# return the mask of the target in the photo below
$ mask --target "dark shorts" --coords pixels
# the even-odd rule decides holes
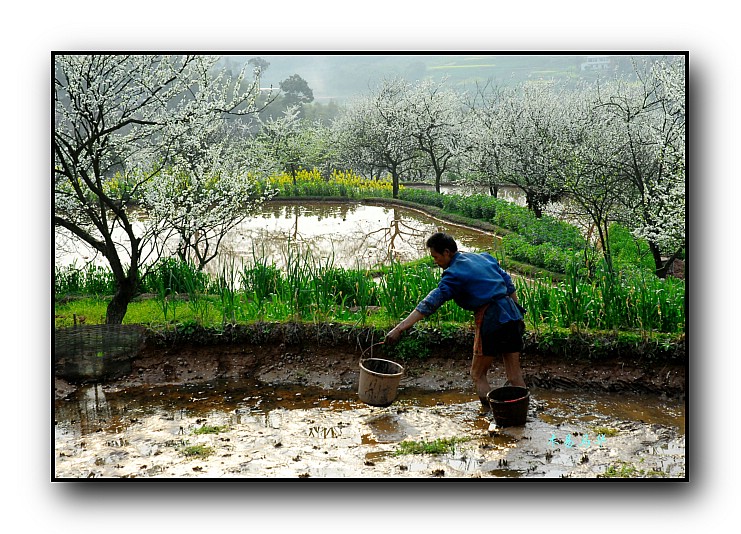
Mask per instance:
[[[481,334],[482,354],[486,356],[494,356],[503,353],[508,353],[521,352],[524,346],[523,339],[524,330],[522,321],[511,321],[488,329],[485,321],[481,328]]]

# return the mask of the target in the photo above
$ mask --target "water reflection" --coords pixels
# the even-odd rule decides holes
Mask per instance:
[[[438,230],[448,232],[456,236],[460,250],[491,249],[494,243],[493,234],[441,221],[416,210],[404,208],[362,204],[358,202],[284,202],[274,201],[265,204],[259,214],[244,221],[228,233],[221,244],[220,255],[205,268],[209,273],[220,273],[224,267],[233,264],[238,268],[263,261],[283,269],[293,259],[308,257],[318,266],[369,269],[388,264],[393,260],[405,262],[421,258],[427,254],[424,244],[427,237]],[[56,262],[58,266],[70,265],[75,260],[80,267],[90,252],[83,249],[74,249],[62,230],[58,230],[55,236]],[[96,264],[107,265],[102,258],[95,258]]]
[[[493,243],[493,235],[447,224],[416,211],[402,208],[367,205],[356,203],[291,203],[271,202],[265,206],[260,216],[245,221],[226,237],[222,250],[222,257],[235,259],[246,264],[261,258],[267,258],[279,267],[284,267],[298,255],[309,255],[317,265],[350,268],[371,268],[389,264],[392,260],[411,261],[427,255],[424,243],[427,237],[437,231],[447,231],[456,235],[463,250],[490,248]]]

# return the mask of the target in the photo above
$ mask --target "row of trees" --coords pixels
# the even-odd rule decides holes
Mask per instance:
[[[310,101],[311,90],[297,79],[281,94],[260,92],[260,75],[265,66],[255,61],[235,76],[214,68],[218,58],[202,56],[55,56],[54,192],[54,224],[107,258],[119,288],[108,307],[107,322],[120,324],[143,271],[174,242],[175,252],[204,266],[216,254],[221,238],[271,194],[260,195],[256,183],[277,170],[294,174],[301,168],[318,168],[328,176],[332,169],[350,169],[367,176],[392,175],[395,197],[402,179],[431,178],[438,189],[445,174],[488,186],[493,195],[502,184],[515,184],[524,190],[529,205],[538,216],[552,202],[567,197],[595,222],[608,261],[607,232],[610,221],[621,221],[650,242],[659,274],[663,268],[661,256],[679,251],[684,245],[684,63],[659,62],[636,70],[636,79],[586,86],[577,92],[542,83],[504,89],[486,85],[466,96],[446,88],[445,82],[388,80],[373,91],[341,107],[339,117],[330,124],[308,121],[300,115],[301,106]],[[281,115],[261,114],[279,96],[282,102],[296,96]],[[149,215],[143,219],[130,210],[134,203]]]
[[[530,83],[515,87],[499,88],[487,84],[467,97],[444,88],[444,83],[422,82],[411,84],[398,80],[385,81],[378,90],[350,104],[334,127],[340,165],[351,166],[359,173],[387,172],[393,177],[395,197],[401,177],[428,176],[440,192],[441,179],[447,172],[473,184],[486,185],[494,196],[502,185],[515,185],[524,192],[528,207],[539,217],[553,203],[566,200],[574,209],[576,218],[590,220],[607,262],[611,266],[608,233],[611,223],[620,222],[648,241],[658,274],[662,276],[685,245],[685,67],[683,57],[676,60],[634,65],[635,77],[588,84],[575,90],[547,82]]]

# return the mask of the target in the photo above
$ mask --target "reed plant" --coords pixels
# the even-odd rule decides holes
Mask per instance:
[[[165,323],[169,321],[174,321],[176,317],[176,311],[178,303],[177,293],[173,292],[171,286],[171,281],[164,276],[154,277],[153,283],[156,289],[155,294],[155,298],[161,309],[163,314],[163,318]],[[172,312],[172,317],[168,319],[168,315],[171,310]]]
[[[216,282],[216,287],[218,291],[221,306],[222,326],[228,323],[237,324],[237,314],[240,309],[240,299],[238,293],[238,274],[233,257],[230,261],[224,263],[218,276]]]
[[[536,332],[552,328],[566,328],[574,330],[614,330],[637,331],[642,333],[659,332],[674,334],[683,333],[685,328],[685,287],[683,281],[674,279],[660,279],[641,270],[629,270],[614,274],[603,262],[598,267],[594,276],[587,278],[580,277],[575,266],[568,269],[564,281],[557,284],[545,279],[529,280],[517,279],[516,285],[520,301],[528,311],[526,319]]]
[[[116,285],[115,278],[110,268],[93,264],[89,264],[82,268],[78,267],[74,261],[71,265],[63,267],[55,266],[54,277],[54,289],[55,295],[111,295],[115,293],[116,289]]]
[[[148,312],[148,317],[136,316],[141,322],[152,323],[162,318],[165,325],[177,319],[207,325],[214,316],[223,324],[256,321],[278,321],[347,322],[365,325],[367,321],[383,326],[402,320],[439,283],[440,271],[429,258],[406,264],[394,262],[374,273],[361,269],[347,269],[336,266],[332,255],[322,258],[314,252],[292,243],[284,252],[285,267],[279,268],[256,250],[251,266],[226,263],[215,280],[186,262],[169,258],[152,270],[142,285],[153,290],[152,306],[159,306],[159,313]],[[685,286],[683,281],[671,278],[661,280],[645,269],[626,267],[619,271],[608,269],[604,262],[595,266],[590,276],[585,276],[579,262],[572,261],[562,281],[555,283],[549,278],[534,279],[514,278],[520,300],[527,310],[526,323],[537,333],[565,329],[578,332],[588,330],[681,334],[685,328]],[[96,305],[87,310],[61,302],[56,305],[57,326],[71,323],[76,317],[85,317],[88,322],[104,321],[104,299],[99,296]],[[422,324],[436,328],[452,323],[471,325],[472,314],[449,301]],[[55,288],[61,291],[82,290],[85,286],[82,275],[66,274],[55,278]],[[188,296],[187,309],[176,309],[180,296]],[[136,307],[133,302],[125,320],[131,321]]]
[[[385,271],[379,282],[378,293],[379,305],[390,320],[395,321],[401,320],[413,310],[421,300],[425,298],[438,284],[440,279],[440,272],[427,258],[425,261],[408,264],[393,262]],[[449,321],[466,323],[472,318],[471,312],[462,309],[451,302],[447,302],[438,311],[426,320],[429,322],[438,324]]]
[[[198,270],[192,263],[186,261],[181,263],[182,269],[180,273],[182,276],[182,280],[188,300],[188,306],[191,310],[195,320],[198,324],[203,325],[209,321],[210,315],[211,303],[209,298],[207,298],[208,280],[208,274]]]

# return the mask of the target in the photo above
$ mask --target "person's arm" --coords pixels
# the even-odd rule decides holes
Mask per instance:
[[[416,307],[409,315],[388,333],[384,341],[386,343],[393,344],[399,341],[401,334],[419,321],[432,314],[441,306],[446,302],[452,298],[454,285],[458,279],[447,272],[443,276],[437,287],[431,291]]]
[[[415,309],[402,321],[387,334],[384,343],[394,344],[399,341],[402,333],[406,330],[410,328],[425,317],[421,312]]]

